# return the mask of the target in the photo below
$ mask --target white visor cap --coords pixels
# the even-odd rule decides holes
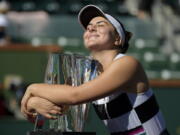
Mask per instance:
[[[78,19],[80,23],[83,27],[85,30],[87,26],[88,25],[92,18],[99,16],[101,16],[107,19],[114,27],[118,33],[121,39],[122,43],[123,46],[125,42],[125,32],[122,27],[121,23],[116,20],[115,18],[110,15],[105,13],[98,7],[94,5],[88,5],[84,7],[80,10],[80,11],[78,15]]]

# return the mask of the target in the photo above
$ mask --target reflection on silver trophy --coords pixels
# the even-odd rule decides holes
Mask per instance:
[[[98,65],[96,61],[89,58],[88,57],[75,54],[63,54],[53,53],[49,55],[49,56],[45,77],[45,83],[52,84],[67,84],[73,86],[77,86],[95,78],[98,74],[97,69]],[[53,129],[62,131],[69,131],[82,132],[82,131],[84,127],[85,121],[87,118],[89,107],[89,103],[84,104],[69,106],[64,106],[63,109],[64,107],[63,115],[59,116],[56,116],[59,118],[56,120],[50,120],[50,129]]]

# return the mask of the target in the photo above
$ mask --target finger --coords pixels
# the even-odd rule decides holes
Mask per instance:
[[[21,112],[26,119],[27,117],[27,113],[23,110],[25,109],[21,108]]]
[[[54,110],[61,111],[61,108],[58,106],[54,106],[53,108]]]
[[[21,105],[21,112],[23,113],[25,109],[24,106],[24,102],[22,100]]]
[[[37,113],[33,113],[26,110],[22,108],[21,107],[21,111],[23,115],[27,120],[29,116],[30,117],[35,117],[35,114]]]
[[[37,113],[35,112],[29,112],[28,110],[24,110],[24,112],[25,114],[33,117],[37,116]]]
[[[29,116],[25,113],[22,113],[25,119],[26,118],[27,120],[28,117]]]
[[[47,113],[43,115],[45,117],[49,119],[57,119],[57,116],[55,116],[51,115]]]
[[[26,119],[31,122],[34,122],[34,119],[37,117],[34,115],[23,114]]]
[[[27,89],[21,101],[21,105],[23,108],[27,108],[27,102],[31,95],[28,90],[29,89]]]
[[[20,112],[27,112],[24,110],[27,110],[26,104],[24,99],[23,101],[22,99],[21,105],[21,109],[22,111]]]
[[[51,110],[50,113],[51,114],[63,114],[59,111],[55,110]]]
[[[21,101],[21,105],[25,106],[24,105],[27,98],[27,94],[25,93]]]

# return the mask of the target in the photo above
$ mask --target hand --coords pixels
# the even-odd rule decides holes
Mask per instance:
[[[58,117],[54,115],[60,115],[62,114],[61,110],[62,111],[61,107],[49,101],[49,100],[38,97],[31,97],[28,101],[27,105],[27,109],[28,113],[24,114],[27,115],[28,118],[32,118],[34,117],[33,113],[35,113],[35,112],[40,114],[49,119],[55,119]]]
[[[30,113],[27,109],[27,103],[30,97],[32,97],[31,90],[30,92],[31,88],[31,84],[26,90],[26,91],[21,101],[21,111],[26,118],[28,118],[28,116],[33,116],[33,113]]]

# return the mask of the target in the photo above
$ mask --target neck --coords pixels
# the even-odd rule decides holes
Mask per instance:
[[[105,70],[106,70],[113,61],[113,60],[118,53],[118,51],[116,50],[103,50],[101,51],[100,51],[96,52],[98,51],[91,52],[92,57],[96,60],[102,65],[104,71]]]

